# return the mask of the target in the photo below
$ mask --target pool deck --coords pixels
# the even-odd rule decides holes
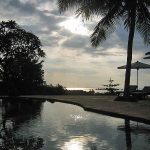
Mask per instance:
[[[148,100],[142,100],[138,102],[129,102],[115,101],[113,100],[117,97],[113,96],[48,96],[39,95],[35,96],[19,96],[27,100],[30,98],[37,99],[44,99],[50,102],[60,102],[72,104],[76,105],[81,106],[84,110],[98,113],[111,116],[120,118],[127,119],[131,120],[145,123],[150,124],[150,99]]]
[[[43,100],[43,99],[53,103],[56,102],[60,102],[72,104],[76,105],[81,106],[84,110],[98,113],[111,116],[114,117],[122,118],[145,123],[150,124],[150,99],[146,100],[142,100],[137,102],[129,102],[119,101],[115,101],[113,100],[117,97],[113,96],[54,96],[36,95],[28,96],[21,96],[19,97],[28,100],[31,98],[38,100]]]

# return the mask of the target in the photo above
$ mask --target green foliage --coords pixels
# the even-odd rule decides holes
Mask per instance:
[[[38,87],[36,91],[37,93],[34,94],[48,95],[62,95],[66,93],[66,89],[61,85],[59,84],[55,86],[54,87],[51,83],[51,85],[43,85]]]
[[[99,90],[106,90],[107,91],[106,94],[113,95],[115,95],[116,91],[120,89],[115,88],[120,85],[118,84],[114,84],[113,82],[115,81],[110,78],[110,80],[108,80],[109,83],[105,85],[102,86],[106,87]]]
[[[43,84],[43,78],[44,72],[42,69],[42,59],[45,55],[44,51],[41,48],[41,43],[38,37],[31,33],[26,31],[17,25],[15,21],[10,21],[6,22],[2,21],[1,23],[0,21],[0,75],[1,79],[3,82],[6,94],[10,94],[11,95],[29,93],[33,91],[36,86]]]
[[[89,92],[86,93],[89,95],[94,95],[95,93],[96,92],[92,89],[90,89]]]
[[[17,130],[21,127],[20,124],[21,124],[28,121],[36,115],[41,111],[41,107],[42,103],[41,101],[36,102],[31,100],[29,101],[25,101],[21,100],[14,99],[14,101],[12,101],[12,99],[7,100],[3,100],[1,104],[0,109],[3,109],[3,115],[1,116],[0,123],[0,150],[41,150],[44,145],[44,141],[43,138],[39,137],[30,136],[19,136],[15,134]]]

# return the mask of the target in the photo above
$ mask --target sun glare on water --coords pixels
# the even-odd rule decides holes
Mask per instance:
[[[88,30],[85,26],[83,22],[82,22],[80,18],[78,18],[70,17],[69,19],[65,21],[60,23],[59,25],[62,27],[63,27],[73,33],[83,35],[89,35]]]
[[[81,141],[78,141],[77,139],[73,139],[68,142],[66,142],[63,148],[66,150],[83,150],[83,147]]]
[[[86,145],[88,145],[89,142],[93,142],[96,141],[96,138],[91,136],[79,136],[77,137],[72,137],[72,139],[71,139],[67,142],[65,142],[63,147],[61,148],[64,150],[84,150]]]
[[[77,143],[72,143],[69,145],[68,146],[68,150],[83,150],[83,149],[79,142],[75,142]]]

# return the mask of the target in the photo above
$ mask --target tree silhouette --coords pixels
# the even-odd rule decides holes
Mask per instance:
[[[41,48],[41,43],[38,37],[31,33],[26,31],[17,25],[15,21],[10,21],[6,22],[2,21],[1,23],[0,21],[0,76],[4,86],[5,92],[7,94],[11,94],[11,95],[23,93],[27,93],[32,90],[37,86],[43,84],[43,76],[44,72],[42,69],[42,64],[43,60],[42,59],[45,55],[44,51]]]
[[[108,81],[109,83],[104,85],[103,84],[104,88],[97,89],[100,90],[105,90],[108,92],[105,94],[114,95],[115,95],[116,91],[120,89],[115,88],[120,85],[118,84],[114,84],[113,82],[115,81],[110,78]]]
[[[94,31],[91,36],[91,42],[94,47],[96,47],[102,42],[115,30],[116,26],[117,23],[121,20],[123,21],[125,29],[129,32],[128,38],[127,55],[127,64],[125,77],[124,94],[125,97],[129,97],[129,91],[130,79],[131,69],[132,53],[133,41],[135,29],[138,31],[144,40],[145,44],[149,42],[150,34],[149,35],[150,29],[150,15],[149,11],[150,1],[148,0],[58,0],[58,5],[61,12],[64,11],[68,10],[70,8],[74,8],[78,10],[76,12],[78,16],[81,16],[87,20],[88,20],[94,16],[101,16],[102,18],[98,23],[95,28]]]
[[[2,111],[0,115],[1,119],[0,120],[0,150],[20,150],[18,149],[25,150],[41,150],[44,145],[44,139],[40,137],[28,136],[19,136],[14,133],[20,128],[20,125],[29,120],[37,115],[37,113],[40,113],[41,109],[42,102],[35,102],[31,100],[30,102],[24,101],[18,101],[12,102],[10,98],[10,101],[2,100],[0,108]]]

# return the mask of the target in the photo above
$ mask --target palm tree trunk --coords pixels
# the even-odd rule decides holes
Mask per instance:
[[[132,53],[133,41],[135,29],[135,18],[136,14],[135,16],[136,11],[136,5],[134,6],[135,8],[132,9],[131,16],[131,22],[129,26],[129,33],[128,40],[127,55],[127,62],[126,67],[127,65],[126,70],[125,78],[124,91],[124,96],[125,98],[129,98],[130,94],[129,92],[131,91],[129,91],[130,83],[131,67],[132,57]]]

